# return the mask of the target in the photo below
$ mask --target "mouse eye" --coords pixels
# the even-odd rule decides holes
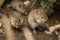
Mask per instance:
[[[16,19],[15,20],[16,22]]]
[[[21,8],[21,5],[18,6]]]
[[[41,18],[43,18],[42,16]]]
[[[16,21],[16,20],[15,19],[15,21]]]

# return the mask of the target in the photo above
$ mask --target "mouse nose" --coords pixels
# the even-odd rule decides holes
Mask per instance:
[[[15,26],[21,26],[19,24]]]
[[[16,25],[16,28],[19,28],[20,25]]]
[[[48,23],[46,22],[43,23],[44,25]]]
[[[48,22],[43,22],[46,23]]]
[[[17,24],[15,25],[18,27],[21,25]]]

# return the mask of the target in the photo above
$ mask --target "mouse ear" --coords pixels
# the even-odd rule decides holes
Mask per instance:
[[[0,12],[0,17],[4,14]]]
[[[23,17],[21,20],[21,26],[23,23]]]
[[[25,6],[29,6],[31,2],[32,1],[28,1],[28,0],[24,2],[24,4]]]
[[[16,15],[12,12],[10,12],[10,16],[14,16]]]
[[[1,9],[0,10],[0,17],[4,14],[6,13]]]
[[[0,7],[4,4],[5,0],[0,0]]]

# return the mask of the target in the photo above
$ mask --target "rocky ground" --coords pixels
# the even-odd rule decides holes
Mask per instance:
[[[57,36],[54,35],[52,36],[45,34],[39,31],[38,30],[36,35],[34,35],[36,39],[37,40],[57,40]],[[14,31],[16,35],[16,39],[19,40],[26,40],[22,31]],[[5,38],[4,34],[0,34],[0,40],[5,40]]]

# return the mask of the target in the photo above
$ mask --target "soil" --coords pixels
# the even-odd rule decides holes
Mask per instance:
[[[36,39],[37,40],[58,40],[56,35],[51,36],[43,33],[39,31],[38,30],[36,35],[34,35]],[[16,36],[16,39],[19,40],[26,40],[22,31],[14,31]],[[5,37],[3,33],[1,33],[0,36],[0,40],[5,40]]]

